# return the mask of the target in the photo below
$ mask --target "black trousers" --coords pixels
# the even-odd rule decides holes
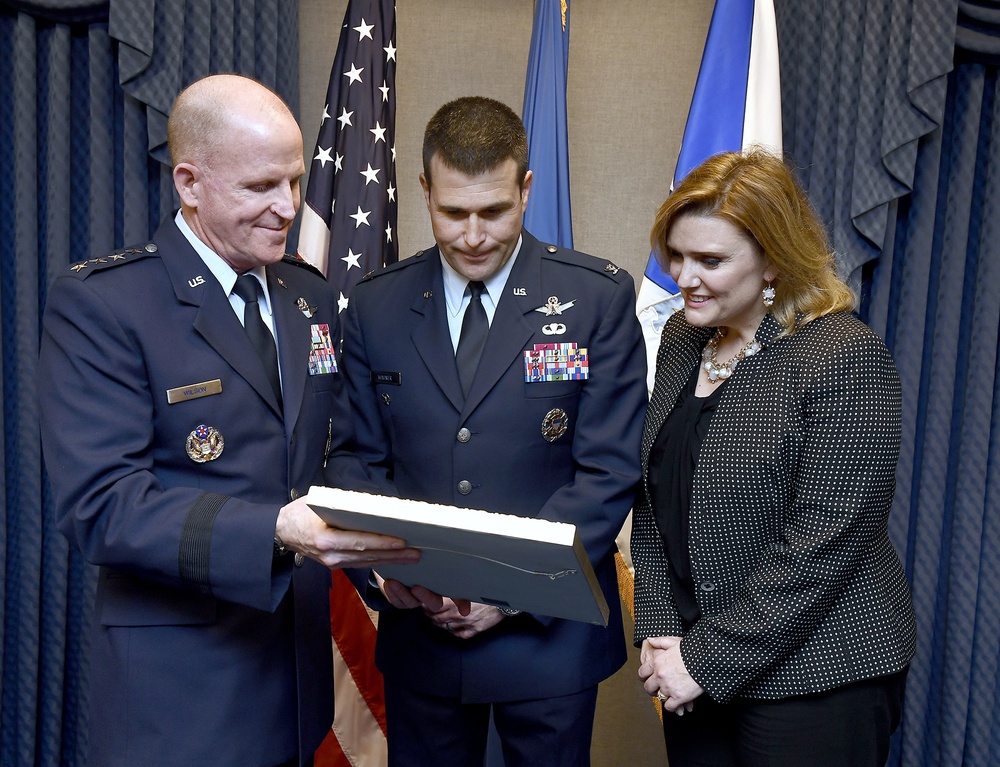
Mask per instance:
[[[890,737],[899,723],[907,670],[895,674],[851,684],[825,692],[776,700],[739,699],[727,704],[719,704],[704,695],[695,701],[694,710],[679,717],[664,711],[664,733],[670,767],[854,767],[883,767],[888,757]]]
[[[484,765],[491,710],[503,752],[505,767],[588,767],[597,694],[596,686],[572,695],[535,700],[473,704],[466,704],[456,699],[438,697],[392,683],[387,679],[385,683],[388,759],[389,767],[427,767],[432,764],[447,767],[464,767]]]

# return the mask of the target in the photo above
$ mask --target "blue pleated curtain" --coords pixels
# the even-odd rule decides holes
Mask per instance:
[[[0,323],[3,441],[0,446],[4,493],[0,501],[0,611],[2,666],[0,697],[0,762],[5,767],[85,765],[88,664],[87,631],[96,576],[55,529],[40,456],[36,391],[43,386],[73,386],[73,381],[39,381],[36,372],[41,315],[50,278],[75,261],[145,240],[176,204],[166,153],[166,115],[179,89],[201,75],[222,70],[252,75],[275,88],[298,113],[298,13],[296,0],[0,0]]]
[[[910,767],[990,767],[1000,764],[1000,433],[998,346],[1000,342],[1000,103],[996,65],[1000,59],[1000,1],[937,0],[776,0],[781,54],[785,149],[832,233],[835,248],[863,293],[862,315],[887,342],[897,362],[903,385],[903,436],[890,531],[912,584],[918,624],[918,651],[909,676],[904,717],[888,764]]]

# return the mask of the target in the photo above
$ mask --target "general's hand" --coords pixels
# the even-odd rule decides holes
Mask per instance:
[[[667,636],[665,637],[651,637],[644,640],[640,654],[641,665],[638,673],[647,694],[661,700],[666,711],[680,715],[693,709],[693,701],[705,691],[688,673],[680,654],[681,637]]]
[[[322,563],[330,568],[363,567],[389,563],[398,564],[418,562],[420,554],[419,550],[407,547],[402,539],[377,534],[337,529],[329,526],[313,512],[304,498],[299,498],[280,509],[276,523],[275,534],[287,548]]]

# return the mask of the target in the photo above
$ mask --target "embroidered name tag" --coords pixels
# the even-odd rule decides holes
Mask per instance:
[[[334,373],[338,371],[333,342],[330,333],[329,324],[311,324],[311,345],[308,362],[308,371],[310,376]]]
[[[370,371],[370,381],[375,384],[382,384],[400,386],[401,384],[401,375],[399,372],[389,371]]]
[[[222,392],[222,383],[220,378],[179,387],[166,390],[168,404],[173,404],[202,397],[218,394]]]
[[[589,376],[588,348],[581,348],[575,343],[560,343],[556,344],[535,344],[532,350],[524,351],[525,382],[542,382],[576,380],[587,380]]]

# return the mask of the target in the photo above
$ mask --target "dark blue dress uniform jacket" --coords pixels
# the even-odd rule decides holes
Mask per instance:
[[[272,561],[274,525],[279,507],[314,483],[342,484],[338,470],[357,461],[342,453],[350,433],[343,379],[339,374],[308,375],[312,325],[325,323],[337,339],[337,306],[326,282],[308,268],[283,262],[266,268],[283,378],[283,414],[279,409],[263,369],[221,286],[171,220],[160,228],[151,244],[80,264],[55,280],[47,299],[40,367],[43,444],[59,527],[90,562],[101,566],[91,650],[91,766],[275,765],[299,753],[310,756],[332,724],[329,571],[311,560],[296,568],[290,556]],[[216,428],[225,444],[217,459],[197,464],[186,454],[186,440],[200,424]],[[218,379],[222,393],[168,404],[167,390]],[[296,306],[300,297],[316,310],[310,318]]]
[[[435,626],[418,610],[387,609],[380,614],[376,659],[386,677],[433,694],[459,697],[468,702],[523,700],[567,695],[594,685],[620,668],[626,657],[613,556],[615,537],[629,511],[639,476],[639,445],[645,400],[645,361],[632,278],[613,264],[571,251],[544,246],[527,233],[499,301],[475,380],[464,402],[448,327],[439,252],[436,247],[397,264],[356,285],[345,316],[344,364],[357,420],[359,451],[385,492],[409,498],[576,524],[612,612],[608,628],[541,616],[516,615],[472,640],[458,640]],[[575,343],[589,353],[589,380],[526,383],[524,352],[544,343]],[[543,420],[555,408],[568,416],[568,431],[551,443],[543,435]],[[553,297],[573,305],[554,317],[535,311]],[[565,324],[565,332],[547,336],[542,326]],[[373,371],[390,373],[373,382]]]

